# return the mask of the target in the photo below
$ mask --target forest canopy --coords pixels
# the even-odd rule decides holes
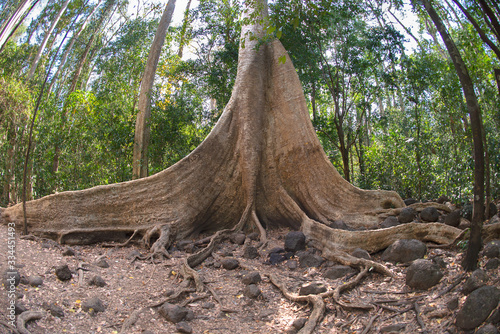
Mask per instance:
[[[462,204],[470,200],[473,192],[473,156],[471,128],[459,80],[444,46],[426,12],[420,6],[402,2],[330,1],[317,0],[306,2],[278,0],[270,3],[270,23],[267,32],[269,38],[278,37],[288,51],[302,83],[314,127],[328,158],[346,180],[361,188],[396,190],[402,198],[435,199],[444,194]],[[33,142],[27,170],[28,198],[38,198],[57,192],[80,189],[132,179],[132,156],[139,90],[148,55],[164,6],[163,2],[110,0],[26,1],[0,1],[2,35],[14,12],[28,2],[25,13],[2,47],[0,58],[0,154],[1,207],[20,202],[22,197],[24,164],[31,122],[38,100],[39,104],[33,130]],[[201,0],[187,8],[179,1],[176,10],[177,20],[170,25],[161,54],[151,95],[151,131],[148,154],[148,174],[152,175],[174,164],[198,146],[212,129],[230,98],[236,76],[243,7],[239,1],[221,0]],[[454,1],[435,4],[469,69],[481,108],[489,163],[491,198],[498,198],[500,189],[500,97],[494,70],[500,68],[500,61],[495,50],[500,44],[484,17],[482,7],[474,1]],[[466,13],[470,15],[493,44],[486,43]]]

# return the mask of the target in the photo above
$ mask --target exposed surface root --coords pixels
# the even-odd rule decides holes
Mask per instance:
[[[373,307],[372,305],[360,303],[359,302],[355,303],[347,303],[343,302],[340,298],[340,294],[344,291],[351,289],[359,283],[367,274],[369,270],[369,267],[364,267],[362,271],[353,279],[345,284],[340,285],[333,290],[333,298],[336,303],[345,308],[368,309],[372,309]]]
[[[19,333],[22,334],[30,334],[30,332],[25,327],[27,322],[33,320],[37,320],[43,318],[45,315],[45,313],[40,311],[26,311],[17,316],[17,328]]]
[[[307,302],[313,304],[313,310],[306,323],[298,333],[301,334],[308,334],[313,333],[315,327],[321,320],[324,314],[326,307],[322,296],[318,295],[312,295],[300,296],[294,293],[289,292],[285,286],[282,279],[281,281],[275,274],[269,275],[270,280],[283,294],[286,298],[292,301],[297,302]]]
[[[136,235],[138,234],[139,230],[137,229],[136,228],[130,238],[126,241],[122,243],[115,244],[109,243],[103,243],[102,246],[105,247],[124,247],[128,246]]]

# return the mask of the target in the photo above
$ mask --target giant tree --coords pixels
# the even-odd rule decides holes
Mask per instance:
[[[323,256],[359,266],[373,266],[375,270],[385,271],[381,266],[369,260],[354,258],[340,249],[349,250],[360,246],[372,252],[385,248],[400,237],[430,240],[440,243],[453,241],[461,230],[442,224],[407,224],[386,229],[353,232],[333,229],[327,226],[334,220],[343,219],[353,228],[371,228],[379,226],[378,215],[382,212],[396,212],[405,204],[395,192],[380,190],[362,190],[353,186],[342,178],[325,156],[310,120],[303,92],[293,64],[279,41],[261,42],[266,33],[266,4],[259,0],[254,10],[246,11],[257,15],[250,15],[242,31],[245,47],[240,47],[237,76],[230,101],[210,134],[193,152],[166,170],[145,178],[78,191],[61,192],[26,203],[26,215],[31,233],[55,239],[62,243],[82,244],[108,240],[126,240],[132,237],[143,236],[143,240],[154,253],[166,254],[166,248],[174,241],[202,232],[217,232],[206,248],[190,256],[186,261],[185,276],[196,279],[197,273],[188,269],[201,263],[212,251],[218,240],[233,231],[246,228],[259,230],[262,241],[266,240],[264,227],[286,226],[303,231],[317,247],[323,250]],[[0,209],[2,222],[18,225],[23,219],[22,205]]]

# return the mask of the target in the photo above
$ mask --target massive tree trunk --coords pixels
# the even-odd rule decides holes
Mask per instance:
[[[338,231],[325,226],[330,222],[341,219],[354,228],[372,228],[378,226],[377,211],[405,206],[400,197],[394,192],[361,190],[346,182],[327,159],[313,128],[300,82],[291,60],[278,40],[262,45],[256,50],[258,41],[249,39],[249,33],[262,37],[265,31],[259,23],[243,27],[242,35],[246,46],[239,51],[238,72],[232,96],[217,124],[202,144],[186,157],[171,167],[157,174],[145,178],[83,190],[58,193],[27,203],[28,226],[31,233],[56,239],[60,242],[79,244],[108,240],[125,240],[133,234],[147,237],[158,233],[164,247],[174,240],[205,231],[215,231],[228,228],[256,228],[264,234],[263,227],[284,226],[302,230],[319,245],[330,252],[345,244],[350,248],[357,244],[351,240],[356,232]],[[18,205],[0,210],[3,223],[14,222],[18,227],[23,220],[22,207]],[[399,227],[394,236],[424,236],[422,224],[408,224],[408,227]],[[459,230],[442,224],[430,236],[438,239],[443,228],[447,243],[459,234]],[[377,240],[392,233],[390,229],[385,229],[372,239],[372,251],[376,251]],[[367,243],[371,231],[364,231],[357,243]],[[286,63],[281,64],[278,58],[287,55]],[[337,240],[329,240],[338,234]]]
[[[148,57],[145,70],[142,79],[139,96],[138,107],[139,111],[137,115],[135,127],[135,134],[133,152],[133,179],[142,178],[148,176],[148,150],[150,135],[151,99],[151,94],[157,67],[166,35],[175,7],[175,0],[169,0],[165,8],[154,38]]]

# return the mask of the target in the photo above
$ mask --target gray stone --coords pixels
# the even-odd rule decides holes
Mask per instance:
[[[65,249],[62,253],[63,256],[75,256],[76,254],[76,252],[70,247],[69,247]]]
[[[447,308],[452,311],[458,308],[459,304],[459,299],[456,297],[452,297],[446,304]]]
[[[32,287],[37,287],[42,285],[43,284],[43,280],[42,277],[38,276],[30,276],[29,278],[28,276],[28,281],[29,285],[34,286]]]
[[[183,333],[190,334],[193,332],[192,327],[186,322],[182,321],[176,324],[176,329],[179,333]]]
[[[489,278],[487,274],[482,270],[477,268],[465,282],[462,288],[462,292],[466,295],[470,294],[473,291],[485,285],[487,282]]]
[[[430,261],[421,259],[416,259],[408,268],[406,274],[406,283],[410,288],[417,289],[426,290],[435,285],[440,281],[443,276],[443,274],[438,266],[434,263]]]
[[[70,269],[69,269],[68,265],[64,264],[66,265],[61,265],[57,267],[56,266],[55,273],[56,275],[59,280],[64,281],[70,280],[72,278],[72,274]]]
[[[457,227],[460,225],[461,216],[460,215],[460,210],[455,210],[445,216],[444,221],[445,224],[450,226]]]
[[[295,320],[294,320],[292,324],[292,325],[295,329],[300,330],[303,326],[304,328],[305,323],[307,322],[307,318],[299,318]]]
[[[231,243],[232,242],[238,245],[243,245],[245,241],[246,237],[247,236],[243,233],[235,233],[230,236]]]
[[[206,302],[204,303],[200,306],[204,309],[213,309],[215,306],[215,304],[211,302]]]
[[[259,240],[260,236],[260,234],[256,232],[251,232],[253,233],[248,234],[248,238],[255,241]]]
[[[101,268],[109,268],[110,266],[106,260],[105,259],[101,259],[95,263],[95,265]]]
[[[287,233],[285,237],[285,240],[284,247],[286,251],[295,252],[302,250],[304,250],[306,245],[306,238],[304,234],[302,232],[298,231],[292,231],[288,233]]]
[[[396,241],[385,250],[382,255],[381,258],[383,261],[395,263],[407,263],[420,258],[424,257],[427,251],[425,243],[415,239],[401,239]]]
[[[250,284],[246,286],[243,292],[244,295],[249,298],[254,299],[258,298],[262,294],[260,289],[257,285],[253,284]]]
[[[418,202],[416,199],[412,198],[408,198],[404,200],[405,205],[408,206],[414,204]]]
[[[319,282],[311,282],[305,284],[300,287],[299,291],[299,295],[319,294],[320,293],[328,291],[326,287],[323,283]]]
[[[421,219],[428,222],[436,222],[439,220],[440,214],[436,208],[434,207],[428,207],[424,209],[423,209],[420,214]]]
[[[11,285],[18,286],[21,280],[21,276],[18,270],[8,270],[5,272],[4,279],[4,287],[8,290],[10,290]]]
[[[458,312],[456,316],[456,325],[461,328],[467,330],[471,330],[477,327],[486,320],[488,316],[496,307],[500,300],[500,290],[493,286],[484,286],[473,291],[466,299],[462,307]]]
[[[475,334],[498,334],[500,333],[496,327],[492,324],[486,324],[486,325],[482,327],[475,332]]]
[[[239,262],[237,259],[233,258],[225,258],[221,260],[222,267],[227,270],[233,270],[239,267]]]
[[[371,260],[371,257],[369,253],[365,250],[360,248],[356,248],[355,250],[351,252],[351,255],[355,257],[364,259]]]
[[[323,275],[326,278],[334,280],[339,278],[344,277],[347,275],[355,272],[353,268],[349,266],[341,265],[335,265],[328,269]]]
[[[272,265],[275,265],[285,261],[286,259],[286,258],[283,254],[279,253],[270,253],[268,263]]]
[[[158,311],[160,315],[166,319],[168,321],[174,323],[178,323],[184,320],[188,314],[188,309],[177,305],[166,302],[160,307]]]
[[[399,222],[403,224],[412,222],[415,218],[417,213],[413,208],[409,207],[406,207],[402,208],[398,217]]]
[[[483,255],[484,256],[488,258],[498,258],[500,255],[500,240],[493,240],[484,246],[482,253]]]
[[[249,272],[243,275],[242,279],[242,283],[246,285],[254,284],[258,284],[262,280],[260,275],[259,272],[255,271],[251,272]]]
[[[381,223],[380,227],[383,228],[387,228],[395,226],[400,225],[399,219],[395,216],[389,216]]]
[[[470,221],[471,221],[472,217],[473,205],[471,204],[465,204],[461,211],[461,216],[466,219]]]
[[[449,197],[445,195],[441,195],[436,201],[438,203],[443,204],[447,202],[451,202],[450,198]]]
[[[320,267],[323,262],[324,262],[324,258],[318,255],[305,252],[299,256],[299,264],[301,268],[312,267]]]
[[[254,259],[260,256],[257,248],[253,246],[245,246],[244,249],[243,253],[243,257],[247,259]]]
[[[25,305],[18,301],[16,301],[14,305],[15,307],[15,315],[18,315],[28,310]]]
[[[64,312],[63,308],[58,305],[54,303],[44,303],[43,306],[44,309],[47,310],[55,317],[63,318],[64,316]]]
[[[83,302],[82,301],[81,307],[83,311],[93,314],[92,313],[104,312],[106,308],[102,301],[98,298],[94,297],[90,299]]]
[[[299,266],[297,261],[295,260],[291,260],[287,261],[287,266],[290,270],[294,270],[298,268],[298,266]]]
[[[93,285],[99,287],[103,287],[107,285],[107,284],[101,276],[95,275],[89,281],[89,285]]]
[[[500,259],[498,258],[492,258],[494,259],[489,259],[486,263],[484,267],[488,270],[492,270],[497,269],[500,265]]]

